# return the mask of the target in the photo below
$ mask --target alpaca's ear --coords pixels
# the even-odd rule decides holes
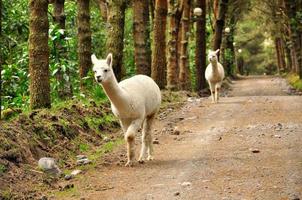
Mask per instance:
[[[91,56],[91,60],[94,65],[96,64],[98,60],[96,56],[94,55],[96,54],[92,54]]]
[[[208,51],[208,54],[211,54],[212,52],[212,50],[210,48]]]
[[[112,63],[113,59],[112,57],[112,53],[109,53],[106,59],[106,61],[108,65],[108,66],[112,67]]]
[[[214,52],[217,54],[220,50],[221,49],[218,49]]]

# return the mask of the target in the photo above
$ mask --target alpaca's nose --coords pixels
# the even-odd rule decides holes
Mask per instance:
[[[102,81],[102,77],[100,76],[96,76],[96,78],[97,82],[101,83]]]

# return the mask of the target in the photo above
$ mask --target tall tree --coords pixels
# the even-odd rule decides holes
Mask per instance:
[[[84,83],[83,78],[87,76],[88,72],[91,67],[92,63],[91,62],[91,39],[90,18],[90,10],[89,6],[90,2],[89,0],[79,0],[77,1],[78,11],[77,19],[78,25],[78,50],[79,64],[80,76],[81,80],[80,81],[82,91],[85,87]]]
[[[216,20],[218,16],[219,10],[219,1],[221,0],[214,0],[213,4],[213,8],[214,18]]]
[[[179,4],[179,0],[169,0],[168,9],[169,31],[168,52],[167,74],[167,88],[171,90],[175,90],[178,89],[178,75],[179,71],[178,62],[178,44],[177,46],[179,38],[178,37],[180,26],[180,21],[181,17],[182,9]]]
[[[72,90],[68,67],[62,68],[59,64],[59,69],[56,74],[56,78],[59,83],[58,94],[61,99],[65,99],[67,97],[71,97],[73,92],[72,91]],[[54,0],[53,2],[54,6],[53,15],[54,22],[58,25],[59,28],[65,30],[65,22],[66,17],[64,11],[64,6],[65,0]],[[64,31],[63,35],[62,33],[59,40],[54,40],[54,47],[56,50],[56,62],[59,63],[63,64],[61,59],[67,59],[66,51],[67,53],[67,51],[62,42],[65,38],[65,31]],[[65,69],[65,71],[62,70]]]
[[[0,47],[0,120],[1,120],[2,100],[2,74],[1,76],[2,68],[2,50]],[[2,0],[0,0],[0,39],[2,42]]]
[[[196,90],[199,91],[205,88],[206,88],[205,72],[206,66],[206,0],[196,0],[196,7],[201,8],[202,12],[201,16],[197,16],[196,23],[196,43],[195,56],[196,86]]]
[[[98,0],[98,3],[102,19],[106,22],[107,22],[107,5],[106,0]]]
[[[215,23],[215,31],[214,35],[213,50],[215,50],[220,49],[220,48],[222,41],[223,31],[225,23],[225,18],[227,11],[228,1],[230,0],[220,0],[219,9],[219,11],[217,19]]]
[[[152,64],[152,69],[151,76],[153,78],[162,90],[165,87],[166,83],[166,24],[167,18],[166,20],[167,14],[167,0],[156,0],[155,5],[154,27],[153,40],[154,46]]]
[[[295,4],[293,1],[289,0],[284,0],[284,7],[285,13],[288,19],[287,22],[288,28],[288,32],[290,39],[290,48],[292,64],[292,71],[296,73],[298,72],[299,63],[298,62],[298,54],[297,35],[295,27],[293,23],[292,22],[294,21],[295,17],[296,9]]]
[[[183,7],[184,5],[181,21],[181,44],[180,53],[179,74],[179,80],[181,89],[186,90],[187,90],[191,89],[190,78],[189,59],[188,49],[189,39],[190,19],[190,10],[191,0],[183,0]]]
[[[135,57],[136,73],[139,74],[144,74],[150,76],[151,76],[151,48],[150,44],[149,13],[149,0],[133,0],[134,21],[133,28],[135,53]]]
[[[108,9],[108,28],[109,26],[107,33],[108,34],[106,46],[107,50],[107,53],[112,53],[113,55],[113,62],[112,66],[116,77],[118,81],[120,81],[122,77],[123,55],[124,41],[123,43],[124,37],[124,30],[125,18],[126,0],[109,0],[107,1]]]
[[[32,109],[43,108],[47,107],[47,108],[51,107],[50,91],[49,72],[49,58],[48,35],[49,24],[47,15],[48,9],[48,0],[29,0],[29,9],[30,13],[29,20],[29,28],[30,32],[29,37],[29,61],[30,83],[30,105]]]

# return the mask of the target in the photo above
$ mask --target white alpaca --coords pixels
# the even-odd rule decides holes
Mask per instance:
[[[114,115],[118,117],[124,134],[127,145],[127,155],[128,161],[125,166],[131,166],[133,163],[135,155],[135,135],[142,127],[142,146],[140,156],[138,161],[143,162],[145,154],[148,153],[148,161],[153,159],[152,155],[153,151],[152,146],[151,125],[160,107],[161,101],[161,95],[159,87],[150,77],[143,75],[137,75],[118,83],[114,74],[112,67],[112,60],[113,62],[112,54],[108,54],[107,58],[103,60],[98,60],[94,54],[91,57],[94,66],[93,69],[96,81],[101,84],[111,103],[111,108]]]
[[[209,50],[209,52],[208,59],[210,63],[207,67],[205,73],[205,77],[208,82],[210,88],[212,100],[213,103],[217,103],[219,99],[219,92],[225,75],[223,66],[219,63],[217,55],[218,51],[219,53],[219,48],[218,50],[214,51]]]

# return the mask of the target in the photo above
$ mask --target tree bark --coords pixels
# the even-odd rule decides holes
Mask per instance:
[[[46,108],[50,108],[51,106],[50,92],[49,71],[49,58],[48,35],[49,25],[47,13],[48,11],[48,0],[30,0],[29,3],[30,16],[29,17],[29,28],[30,32],[29,37],[29,61],[30,83],[30,105],[31,109]]]
[[[104,21],[107,22],[107,5],[106,0],[98,0],[99,7],[101,16]]]
[[[170,90],[177,90],[178,88],[178,74],[179,70],[178,65],[178,53],[177,55],[178,47],[178,39],[179,41],[178,35],[180,26],[181,12],[180,8],[178,6],[177,0],[169,0],[168,10],[169,28],[169,33],[168,50],[168,54],[167,75],[167,88]]]
[[[2,50],[0,47],[0,119],[1,121],[2,101],[2,74],[1,76],[2,68]],[[2,42],[2,0],[0,0],[0,39]]]
[[[165,87],[166,83],[166,30],[167,4],[167,0],[156,0],[155,5],[154,27],[153,40],[154,46],[152,64],[152,69],[151,76],[162,90]]]
[[[213,7],[214,19],[217,20],[219,11],[219,0],[214,0],[213,5]]]
[[[281,38],[276,38],[275,41],[276,56],[277,58],[277,69],[279,75],[282,68],[283,68],[281,58],[281,49],[280,42]]]
[[[225,22],[225,17],[227,12],[228,0],[220,0],[219,11],[218,17],[215,23],[215,31],[214,35],[213,50],[221,49],[220,48],[222,42],[223,30]]]
[[[149,2],[145,0],[134,0],[133,3],[134,18],[133,31],[134,39],[135,57],[136,73],[151,76],[151,48],[150,44],[149,13]]]
[[[60,83],[58,89],[58,94],[61,99],[65,99],[67,97],[72,97],[73,91],[72,93],[72,88],[70,80],[69,71],[67,67],[65,72],[63,72],[61,67],[59,65],[59,69],[56,74],[56,78],[59,83]],[[55,0],[53,1],[54,7],[53,18],[54,22],[58,24],[59,28],[65,30],[65,21],[66,17],[64,11],[64,6],[65,0]],[[66,50],[66,49],[59,40],[59,42],[54,41],[54,49],[55,47],[57,53],[56,58],[56,62],[59,63],[61,62],[61,58],[67,59]],[[65,34],[66,33],[62,34],[60,40],[64,40],[65,38]],[[64,76],[68,78],[65,78],[64,80]]]
[[[292,72],[297,73],[298,71],[299,64],[298,61],[299,61],[298,56],[298,51],[297,38],[297,34],[295,29],[292,25],[290,21],[294,19],[296,12],[295,6],[291,0],[286,0],[284,1],[285,5],[285,12],[288,18],[288,25],[289,27],[288,34],[290,38],[291,43],[290,47],[292,64]]]
[[[108,0],[108,28],[109,26],[107,33],[108,34],[106,46],[107,48],[107,53],[112,53],[113,55],[113,64],[112,66],[116,77],[119,82],[122,78],[123,74],[122,73],[123,63],[124,33],[125,13],[126,5],[126,1],[124,0]]]
[[[190,0],[183,0],[183,5],[184,7],[181,20],[182,27],[181,34],[181,46],[180,50],[181,54],[180,56],[179,71],[179,76],[180,88],[183,90],[190,90],[191,88],[190,78],[189,59],[188,48],[189,42],[189,38],[190,18]]]
[[[78,29],[78,54],[79,60],[80,82],[80,86],[83,91],[85,87],[83,78],[87,76],[88,72],[91,67],[92,63],[91,62],[91,39],[90,18],[90,10],[89,6],[90,2],[89,0],[79,0],[77,1],[78,11],[77,19]]]
[[[198,7],[202,9],[202,15],[199,17],[197,17],[196,26],[196,43],[195,58],[196,78],[196,90],[199,91],[206,88],[205,72],[206,66],[206,0],[197,0],[196,3],[196,7]]]

